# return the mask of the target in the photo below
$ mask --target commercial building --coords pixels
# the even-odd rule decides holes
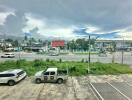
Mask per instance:
[[[119,50],[132,51],[132,40],[97,40],[95,45],[97,45],[95,47],[99,49],[100,48],[102,48],[109,51],[110,49],[111,51],[114,47],[118,52]]]

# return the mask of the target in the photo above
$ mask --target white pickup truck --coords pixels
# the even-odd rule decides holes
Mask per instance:
[[[68,73],[67,72],[69,71],[63,70],[59,70],[56,68],[49,68],[45,71],[40,71],[35,74],[35,82],[38,84],[42,82],[56,82],[60,84],[67,80],[68,78]]]

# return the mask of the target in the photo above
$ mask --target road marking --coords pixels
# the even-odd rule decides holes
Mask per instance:
[[[99,97],[99,99],[104,100],[104,99],[100,94],[96,88],[95,88],[91,82],[90,83],[91,87],[92,87]]]
[[[91,87],[89,83],[90,83],[90,81],[89,76],[85,79],[89,82],[87,82],[88,88],[89,88],[96,99],[99,100],[99,99]],[[89,92],[89,91],[88,90],[88,92]]]
[[[88,79],[87,77],[89,87],[95,97],[99,100],[99,99],[92,88],[91,89],[90,82],[91,84],[90,79],[88,75]]]
[[[91,90],[93,94],[96,98],[96,99],[100,100],[99,99],[91,87],[90,86],[90,90]]]
[[[127,96],[114,86],[108,82],[107,82],[109,85],[117,91],[122,95],[128,100],[132,100]]]

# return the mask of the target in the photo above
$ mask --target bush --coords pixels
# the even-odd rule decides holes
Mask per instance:
[[[80,61],[83,63],[84,62],[84,58]]]
[[[63,62],[62,61],[61,57],[59,60],[59,63]]]
[[[34,61],[34,65],[32,66],[37,67],[45,65],[44,64],[44,63],[41,59],[37,59],[35,60]]]
[[[50,61],[48,57],[46,60],[46,62],[49,62]]]

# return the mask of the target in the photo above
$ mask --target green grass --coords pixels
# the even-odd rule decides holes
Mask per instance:
[[[87,75],[87,71],[88,63],[84,62],[69,62],[67,61],[63,62],[62,60],[56,61],[51,60],[47,59],[46,61],[40,60],[29,61],[23,60],[13,61],[9,61],[1,62],[0,65],[0,71],[2,71],[10,69],[21,68],[25,70],[28,74],[30,76],[34,75],[37,71],[44,70],[49,67],[58,67],[60,69],[67,69],[68,67],[69,71],[69,74],[73,76]],[[111,75],[120,74],[131,74],[132,72],[132,67],[131,69],[128,65],[122,64],[117,64],[111,63],[105,64],[97,62],[93,63],[91,63],[90,66],[90,73],[88,74],[98,75],[102,75],[106,74],[104,75],[113,74]]]

